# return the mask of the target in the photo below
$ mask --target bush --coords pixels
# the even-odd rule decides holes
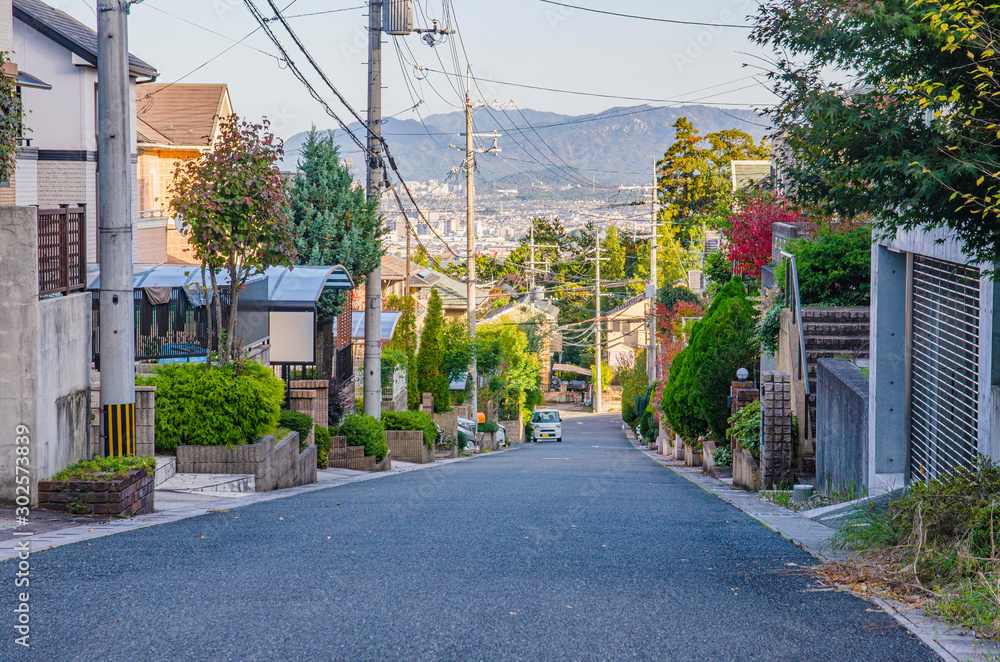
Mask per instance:
[[[142,468],[148,477],[155,473],[156,462],[155,458],[148,456],[126,456],[124,457],[98,457],[91,460],[82,461],[66,467],[50,479],[56,481],[81,481],[108,480],[125,477],[131,469]]]
[[[656,297],[656,302],[665,306],[667,310],[672,309],[676,303],[683,301],[693,303],[697,303],[699,299],[691,290],[686,287],[667,284],[660,287],[657,292]]]
[[[478,425],[478,431],[488,433],[494,433],[498,431],[500,427],[496,421],[488,420]]]
[[[352,414],[346,417],[340,428],[340,434],[345,437],[348,446],[364,446],[366,455],[374,455],[377,462],[381,462],[389,452],[385,436],[385,429],[381,421],[372,417],[361,414]]]
[[[407,368],[409,359],[405,352],[398,349],[383,348],[381,358],[381,379],[383,385],[391,384],[395,370],[398,368]]]
[[[695,398],[705,420],[718,441],[724,439],[730,411],[727,400],[732,382],[738,369],[747,368],[753,374],[759,352],[756,330],[756,311],[740,280],[734,278],[720,291],[702,319],[694,325],[689,346],[691,353],[688,365],[693,374],[691,395]]]
[[[785,302],[779,300],[774,303],[761,318],[758,324],[757,330],[757,334],[763,350],[767,352],[772,357],[777,353],[781,322],[781,311]]]
[[[740,447],[750,451],[755,457],[759,457],[760,450],[761,418],[761,404],[759,400],[741,408],[737,413],[731,416],[728,420],[730,426],[726,432],[727,437],[734,437]]]
[[[640,419],[640,433],[644,441],[648,444],[654,442],[658,434],[658,423],[655,417],[655,413],[652,404],[648,403]]]
[[[865,306],[870,305],[871,246],[872,240],[870,228],[862,226],[848,231],[825,230],[812,240],[801,238],[789,242],[785,250],[795,255],[796,259],[801,301],[802,305]],[[775,271],[776,283],[784,283],[785,265],[784,260]]]
[[[299,434],[299,439],[300,443],[304,443],[313,427],[313,420],[311,416],[294,410],[281,409],[278,425],[279,428],[286,428]]]
[[[695,387],[694,374],[689,363],[691,355],[690,345],[676,355],[671,365],[669,377],[663,393],[661,407],[671,427],[685,442],[693,444],[708,428],[702,410],[693,396]]]
[[[207,369],[204,364],[171,364],[159,366],[154,375],[142,381],[157,386],[156,405],[155,444],[158,452],[172,453],[178,445],[235,445],[253,443],[274,430],[278,423],[285,394],[284,383],[269,370],[254,361],[237,366],[217,366]]]
[[[457,435],[457,445],[459,450],[464,450],[468,443],[467,435],[461,430],[458,430]]]
[[[732,464],[732,452],[729,444],[724,444],[716,447],[713,456],[713,462],[715,466],[722,468],[731,468]]]
[[[332,444],[332,438],[329,430],[320,426],[316,426],[314,430],[317,449],[317,466],[320,470],[328,468],[329,460],[329,454]]]
[[[438,435],[438,427],[430,414],[418,411],[383,411],[381,420],[386,430],[418,430],[423,432],[423,441],[428,447],[433,448]]]

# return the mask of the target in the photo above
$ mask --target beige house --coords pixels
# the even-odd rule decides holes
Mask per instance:
[[[145,262],[158,263],[166,262],[195,263],[193,252],[169,208],[174,173],[180,163],[195,159],[212,146],[219,137],[220,119],[234,113],[227,84],[169,84],[147,83],[136,86],[139,199],[140,212],[138,243]]]

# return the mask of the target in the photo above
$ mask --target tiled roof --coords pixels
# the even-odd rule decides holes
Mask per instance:
[[[140,124],[139,133],[145,135],[141,128],[143,124],[151,128],[160,138],[141,142],[152,142],[176,145],[209,146],[215,134],[218,118],[226,104],[228,93],[227,84],[174,84],[146,83],[137,86],[137,113]]]
[[[97,66],[97,32],[63,12],[37,0],[13,0],[13,16],[74,53],[92,65]],[[154,67],[133,55],[129,54],[129,68],[132,75],[138,77],[155,77],[159,74]]]

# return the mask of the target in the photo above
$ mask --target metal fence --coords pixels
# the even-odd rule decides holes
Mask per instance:
[[[84,204],[73,208],[62,204],[59,209],[37,210],[39,296],[70,293],[84,290],[86,286],[86,209]]]
[[[974,268],[915,255],[913,264],[912,307],[910,438],[909,468],[913,481],[930,478],[959,466],[971,466],[977,454],[978,436],[978,399],[980,271]]]

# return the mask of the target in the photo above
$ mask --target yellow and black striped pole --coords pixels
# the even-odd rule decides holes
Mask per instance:
[[[135,433],[134,403],[104,405],[105,453],[105,457],[119,457],[135,455],[134,441]]]

